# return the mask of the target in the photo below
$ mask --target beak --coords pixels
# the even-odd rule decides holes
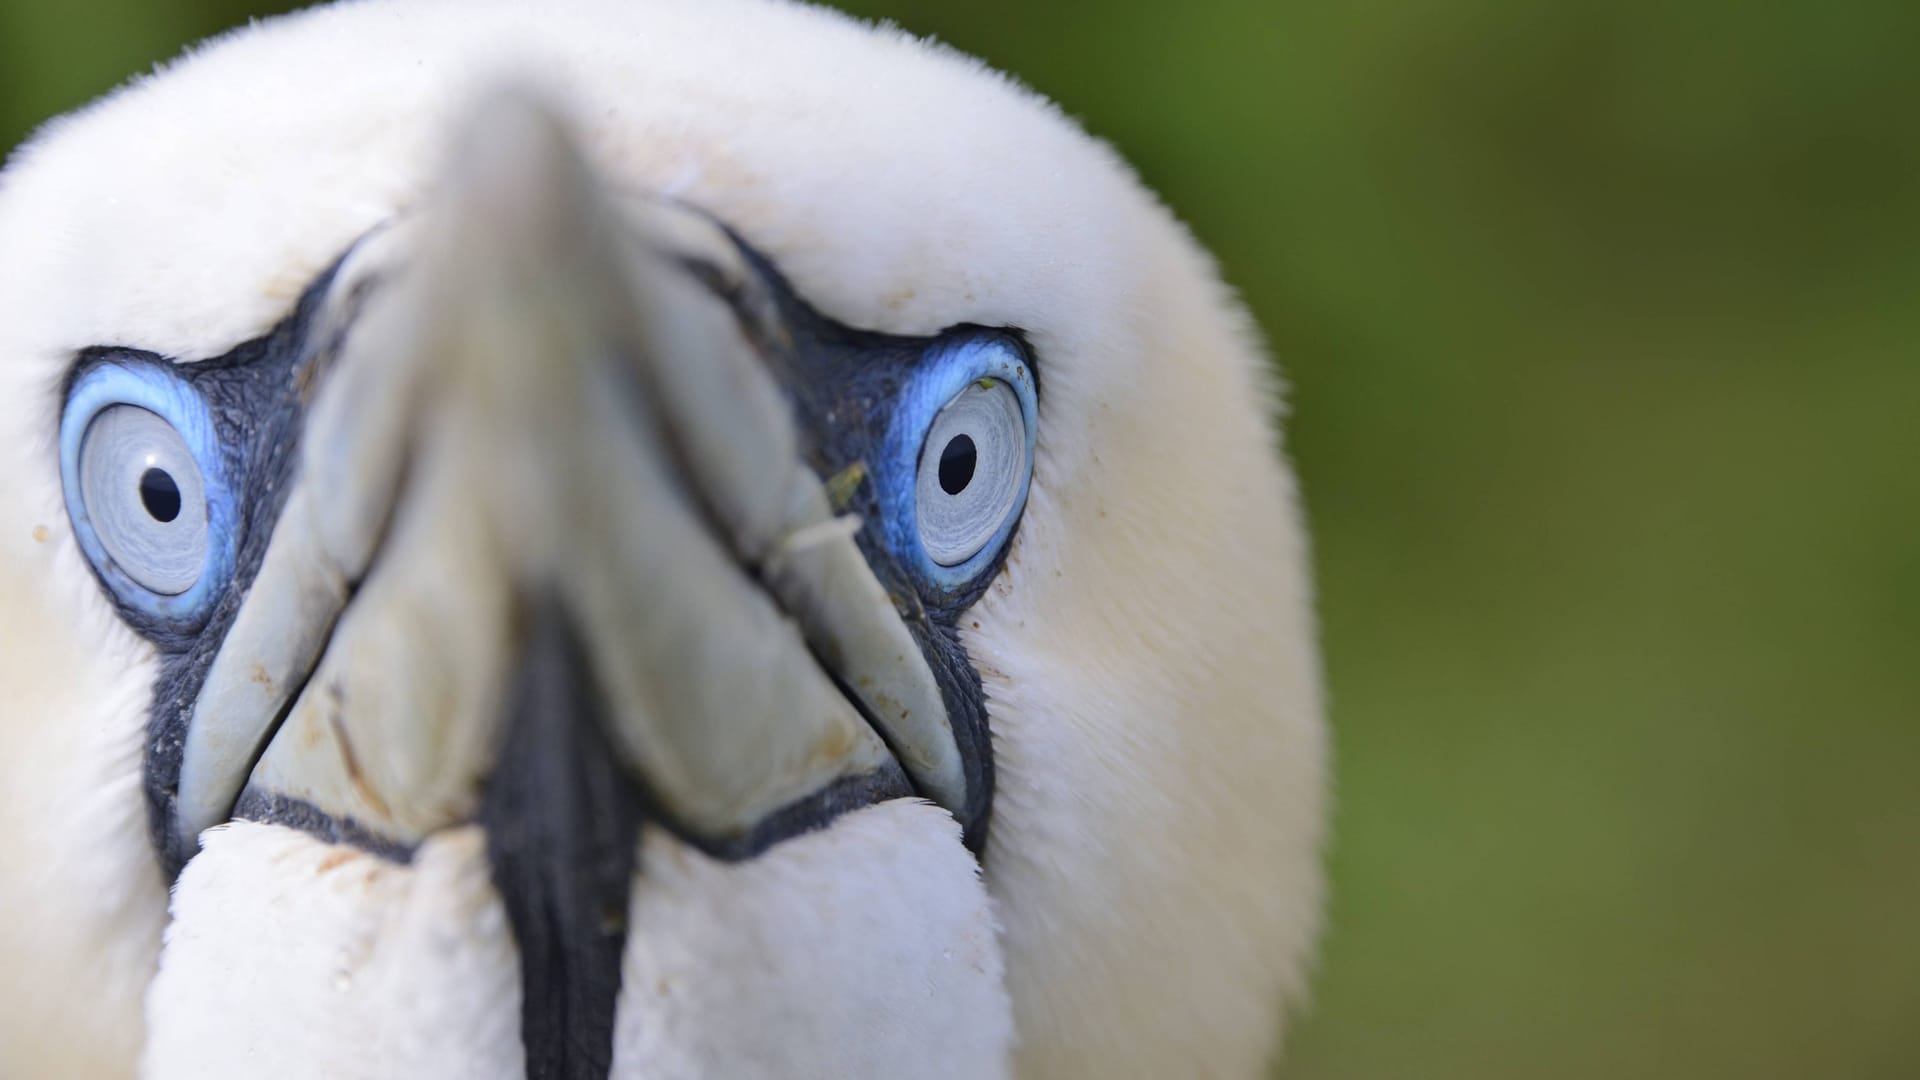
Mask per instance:
[[[835,518],[823,479],[804,463],[794,411],[769,355],[791,346],[763,280],[724,229],[684,207],[608,193],[553,115],[524,95],[488,97],[460,128],[433,205],[365,241],[340,268],[305,382],[310,399],[295,479],[251,587],[193,705],[166,844],[177,871],[207,828],[236,816],[287,823],[402,855],[433,831],[475,820],[487,825],[497,868],[517,864],[536,877],[567,873],[549,860],[569,859],[612,882],[622,911],[637,821],[656,821],[710,852],[736,856],[880,798],[920,793],[962,816],[976,806],[939,680],[854,538],[860,523]]]

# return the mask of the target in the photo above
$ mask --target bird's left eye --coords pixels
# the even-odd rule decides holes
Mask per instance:
[[[921,543],[932,561],[943,567],[961,566],[987,546],[1024,496],[1028,469],[1025,421],[1020,402],[1011,386],[999,379],[985,378],[968,385],[937,414],[923,447],[916,482],[916,513]]]
[[[898,484],[887,483],[895,540],[911,551],[910,563],[937,590],[960,592],[975,584],[996,565],[1024,508],[1032,472],[1037,411],[1034,381],[1023,344],[1008,334],[977,329],[959,331],[928,350],[896,420],[895,435],[903,466]]]
[[[62,471],[69,513],[82,549],[119,602],[174,629],[187,629],[201,617],[232,564],[231,507],[222,483],[222,470],[206,406],[194,390],[160,364],[104,364],[87,371],[76,383],[62,419]]]

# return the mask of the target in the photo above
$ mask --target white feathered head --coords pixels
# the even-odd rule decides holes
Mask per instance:
[[[1110,152],[1029,92],[959,54],[820,10],[764,0],[365,0],[248,27],[41,133],[0,182],[0,747],[0,1071],[7,1075],[290,1076],[1247,1076],[1269,1060],[1318,926],[1325,753],[1304,544],[1275,429],[1272,377],[1248,319],[1189,236]]]

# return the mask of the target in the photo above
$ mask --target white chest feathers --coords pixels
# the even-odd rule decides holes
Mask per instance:
[[[990,902],[951,816],[922,802],[900,801],[874,806],[744,863],[717,863],[659,831],[648,835],[634,884],[614,1038],[614,1075],[655,1078],[892,1076],[989,1078],[1007,1075],[1013,1028]],[[419,1078],[523,1078],[519,966],[504,910],[489,884],[484,838],[477,828],[456,829],[428,841],[406,867],[277,826],[236,823],[215,832],[179,881],[158,976],[150,989],[143,1075],[153,1080]]]

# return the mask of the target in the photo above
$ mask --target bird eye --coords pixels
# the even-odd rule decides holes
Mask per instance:
[[[901,468],[886,482],[891,534],[929,584],[943,590],[963,590],[994,566],[1024,508],[1032,470],[1037,412],[1033,378],[1022,343],[1005,333],[971,329],[947,337],[927,350],[903,398],[893,431]]]
[[[105,554],[137,584],[159,595],[180,595],[198,581],[204,566],[208,543],[205,496],[200,470],[184,440],[162,417],[141,407],[116,404],[95,415],[83,437],[80,455],[80,485],[86,512]]]
[[[62,469],[69,514],[83,550],[104,582],[123,604],[183,630],[203,613],[232,563],[231,502],[226,497],[210,417],[198,394],[159,364],[104,364],[89,370],[76,384],[67,404],[62,427]]]
[[[916,486],[916,506],[920,540],[930,558],[939,566],[956,567],[976,555],[994,538],[1023,498],[1029,469],[1025,420],[1019,399],[1007,382],[988,378],[970,384],[938,413],[924,443]]]

